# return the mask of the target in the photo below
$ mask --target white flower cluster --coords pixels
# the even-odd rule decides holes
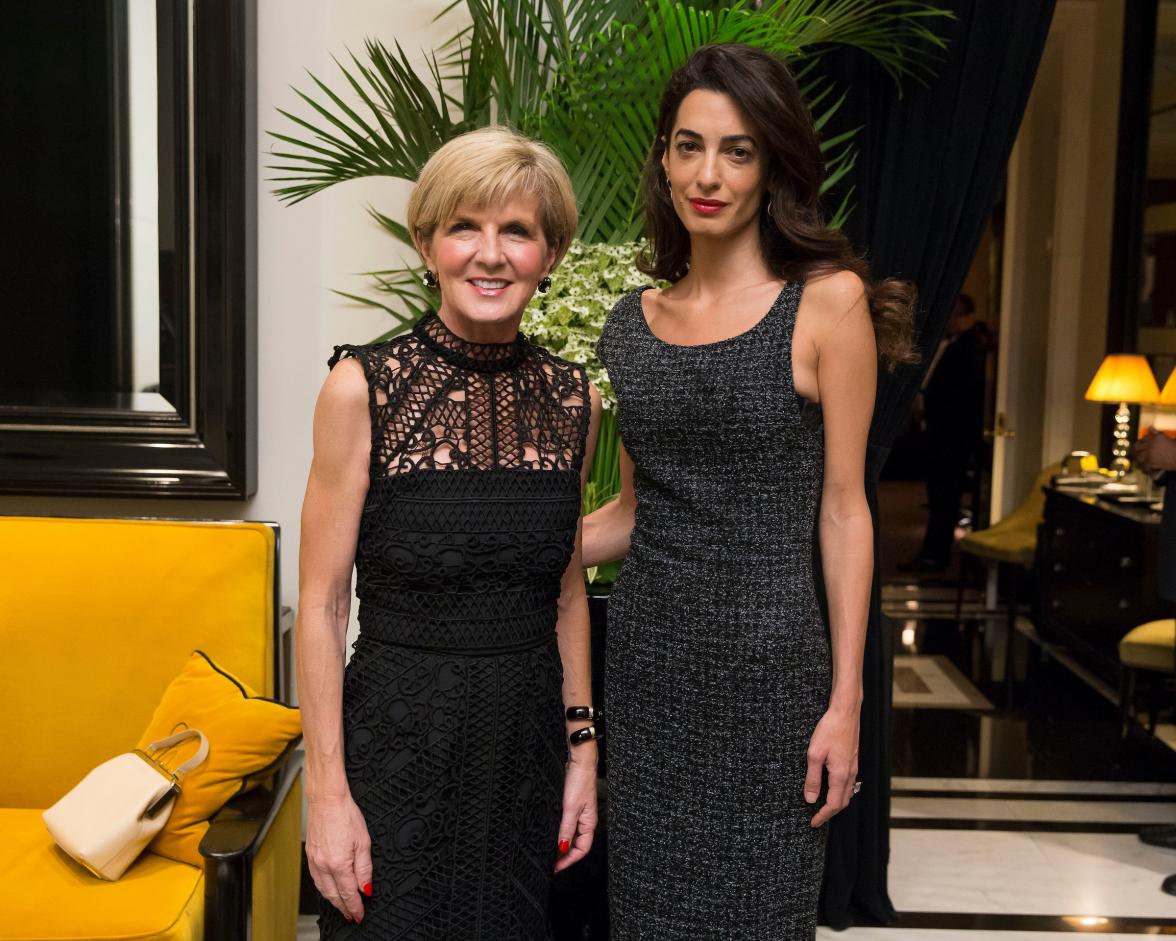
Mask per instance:
[[[546,295],[537,293],[524,312],[520,328],[530,339],[560,357],[586,366],[590,379],[600,393],[606,410],[615,408],[615,397],[606,373],[596,356],[595,348],[608,313],[622,296],[651,280],[636,270],[635,258],[644,243],[590,244],[574,241],[562,262],[552,275],[552,287]]]

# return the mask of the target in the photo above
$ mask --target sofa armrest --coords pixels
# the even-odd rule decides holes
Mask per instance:
[[[270,782],[240,795],[230,801],[210,822],[209,829],[199,845],[204,860],[205,882],[205,938],[220,941],[251,941],[252,869],[253,860],[302,772],[303,756],[295,739],[275,764]]]

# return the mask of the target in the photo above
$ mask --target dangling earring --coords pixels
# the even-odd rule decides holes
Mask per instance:
[[[438,285],[438,281],[433,271],[427,268],[422,276],[422,281],[425,286],[429,288],[436,288]]]
[[[772,201],[770,196],[766,208],[767,214],[771,217],[771,211]]]
[[[545,295],[550,289],[552,285],[552,280],[550,276],[544,276],[538,283],[538,292]]]

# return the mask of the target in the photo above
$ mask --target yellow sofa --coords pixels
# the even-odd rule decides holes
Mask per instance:
[[[196,941],[292,941],[296,934],[301,852],[301,757],[291,747],[265,782],[234,799],[215,817],[201,845],[203,869],[146,852],[117,883],[102,882],[75,864],[54,845],[39,815],[99,763],[135,746],[164,690],[196,647],[265,696],[277,698],[282,692],[278,620],[278,528],[263,523],[0,517],[0,784],[0,941],[72,941],[76,939]]]

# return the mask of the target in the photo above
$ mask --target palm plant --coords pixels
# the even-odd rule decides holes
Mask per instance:
[[[438,146],[460,133],[492,123],[505,123],[544,140],[567,165],[582,211],[577,238],[590,243],[619,243],[635,239],[641,227],[636,185],[654,133],[660,88],[698,45],[715,42],[742,42],[774,52],[791,62],[822,129],[845,99],[812,69],[821,53],[837,45],[855,46],[871,54],[894,78],[928,76],[942,42],[928,24],[950,13],[914,0],[770,0],[754,8],[743,0],[455,0],[438,15],[449,18],[462,6],[469,21],[428,58],[426,74],[419,74],[398,42],[393,50],[369,38],[363,58],[351,53],[349,65],[335,60],[357,102],[354,106],[313,74],[314,94],[295,90],[314,115],[308,119],[280,112],[306,134],[269,132],[285,148],[272,151],[278,197],[293,204],[339,182],[366,176],[386,176],[412,181]],[[379,299],[341,292],[352,301],[384,309],[394,320],[389,336],[403,329],[439,299],[420,282],[418,267],[411,263],[369,274]],[[834,187],[852,167],[855,156],[851,131],[823,140],[828,170],[825,188]],[[412,252],[411,234],[396,220],[370,207],[373,220]],[[848,193],[832,217],[837,226],[849,209]]]

